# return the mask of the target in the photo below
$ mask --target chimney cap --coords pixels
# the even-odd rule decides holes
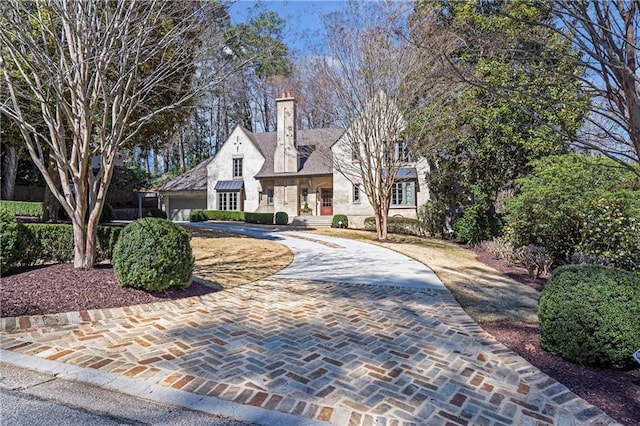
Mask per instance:
[[[283,91],[280,98],[278,99],[293,99],[293,96],[291,91]]]

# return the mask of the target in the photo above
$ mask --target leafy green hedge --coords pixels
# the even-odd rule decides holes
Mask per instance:
[[[30,266],[43,263],[65,263],[72,262],[74,257],[74,247],[72,226],[67,224],[24,224],[18,223],[18,243],[15,248],[15,253],[8,269],[13,269],[17,267]],[[108,260],[112,259],[114,249],[122,229],[122,227],[100,226],[97,232],[97,261]]]
[[[189,221],[192,222],[199,222],[206,221],[208,220],[204,210],[200,209],[195,209],[197,210],[192,210],[189,215]]]
[[[274,213],[256,213],[244,212],[245,223],[264,224],[274,224]]]
[[[155,208],[150,210],[149,210],[146,216],[149,217],[156,218],[167,219],[167,215],[166,212],[160,209]]]
[[[331,227],[334,228],[348,228],[349,223],[348,221],[348,217],[345,215],[341,214],[333,215]],[[375,221],[374,223],[374,228],[375,226]]]
[[[19,249],[19,225],[16,220],[14,215],[10,212],[4,209],[0,208],[0,274],[4,275],[13,268]]]
[[[43,210],[41,202],[32,202],[16,201],[0,200],[0,208],[9,212],[17,216],[42,217]]]
[[[287,225],[288,223],[288,214],[285,212],[277,212],[275,215],[275,224],[280,225]]]
[[[235,221],[244,221],[246,213],[242,211],[235,211],[213,210],[202,210],[202,211],[206,217],[205,221],[206,220],[212,220]]]
[[[420,236],[424,235],[423,229],[420,223],[417,219],[402,217],[388,217],[388,232],[390,233]],[[375,218],[373,217],[367,217],[364,222],[365,230],[376,231]]]
[[[640,275],[620,269],[593,265],[567,265],[556,269],[544,288],[539,303],[538,313],[542,347],[547,350],[577,363],[604,366],[617,366],[624,367],[633,363],[632,355],[640,346]]]
[[[189,241],[191,237],[186,230],[173,222],[157,218],[144,218],[129,224],[122,230],[122,234],[114,250],[113,265],[115,274],[121,286],[137,288],[148,291],[163,291],[173,287],[182,288],[190,286],[194,265],[194,259]]]

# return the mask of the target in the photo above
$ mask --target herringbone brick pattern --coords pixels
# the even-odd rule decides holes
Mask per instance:
[[[117,374],[195,393],[344,425],[397,425],[401,424],[474,425],[612,424],[608,417],[498,343],[473,322],[446,291],[422,290],[273,279],[202,297],[126,309],[120,315],[91,313],[82,323],[2,333],[1,348]]]

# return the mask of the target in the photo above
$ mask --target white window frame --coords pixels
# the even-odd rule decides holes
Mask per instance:
[[[218,210],[229,211],[239,211],[239,196],[240,192],[234,192],[217,192],[218,198]]]
[[[393,184],[391,192],[391,200],[390,205],[393,207],[416,207],[416,197],[415,190],[416,186],[414,181],[401,181]]]
[[[358,204],[361,202],[361,196],[360,185],[358,184],[353,184],[352,193],[352,199],[353,203]]]
[[[243,158],[233,158],[232,161],[232,172],[233,178],[242,178],[243,176]]]

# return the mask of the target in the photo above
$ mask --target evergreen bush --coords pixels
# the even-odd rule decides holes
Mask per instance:
[[[285,212],[276,212],[275,217],[275,224],[278,225],[284,225],[288,224],[288,214]]]
[[[4,209],[0,209],[0,274],[4,275],[15,267],[16,255],[16,251],[19,239],[18,228],[18,224],[15,218],[14,214]]]
[[[143,218],[128,225],[124,228],[114,250],[113,263],[114,271],[121,286],[138,288],[147,291],[162,291],[172,288],[184,288],[190,286],[194,263],[190,242],[190,236],[185,229],[174,223],[160,218]]]
[[[417,219],[409,218],[398,216],[388,217],[387,224],[387,229],[389,233],[409,235],[420,236],[424,236],[424,231],[420,221]],[[365,230],[376,231],[375,218],[373,217],[367,217],[364,221]]]
[[[207,216],[204,211],[205,210],[197,209],[196,210],[192,210],[189,215],[189,221],[192,222],[200,222],[205,221],[207,220]]]
[[[270,225],[274,223],[274,213],[258,213],[244,212],[244,219],[246,223],[263,224],[268,224]]]
[[[206,220],[213,220],[236,221],[245,221],[245,212],[239,211],[210,210],[204,210],[203,212],[206,217],[205,221]]]
[[[566,265],[556,269],[543,290],[539,303],[538,313],[542,348],[579,364],[622,367],[633,364],[632,354],[640,347],[640,275],[619,269],[594,265]]]
[[[348,228],[349,222],[348,223],[348,218],[346,215],[342,214],[337,214],[333,216],[332,221],[331,227],[334,228]]]

